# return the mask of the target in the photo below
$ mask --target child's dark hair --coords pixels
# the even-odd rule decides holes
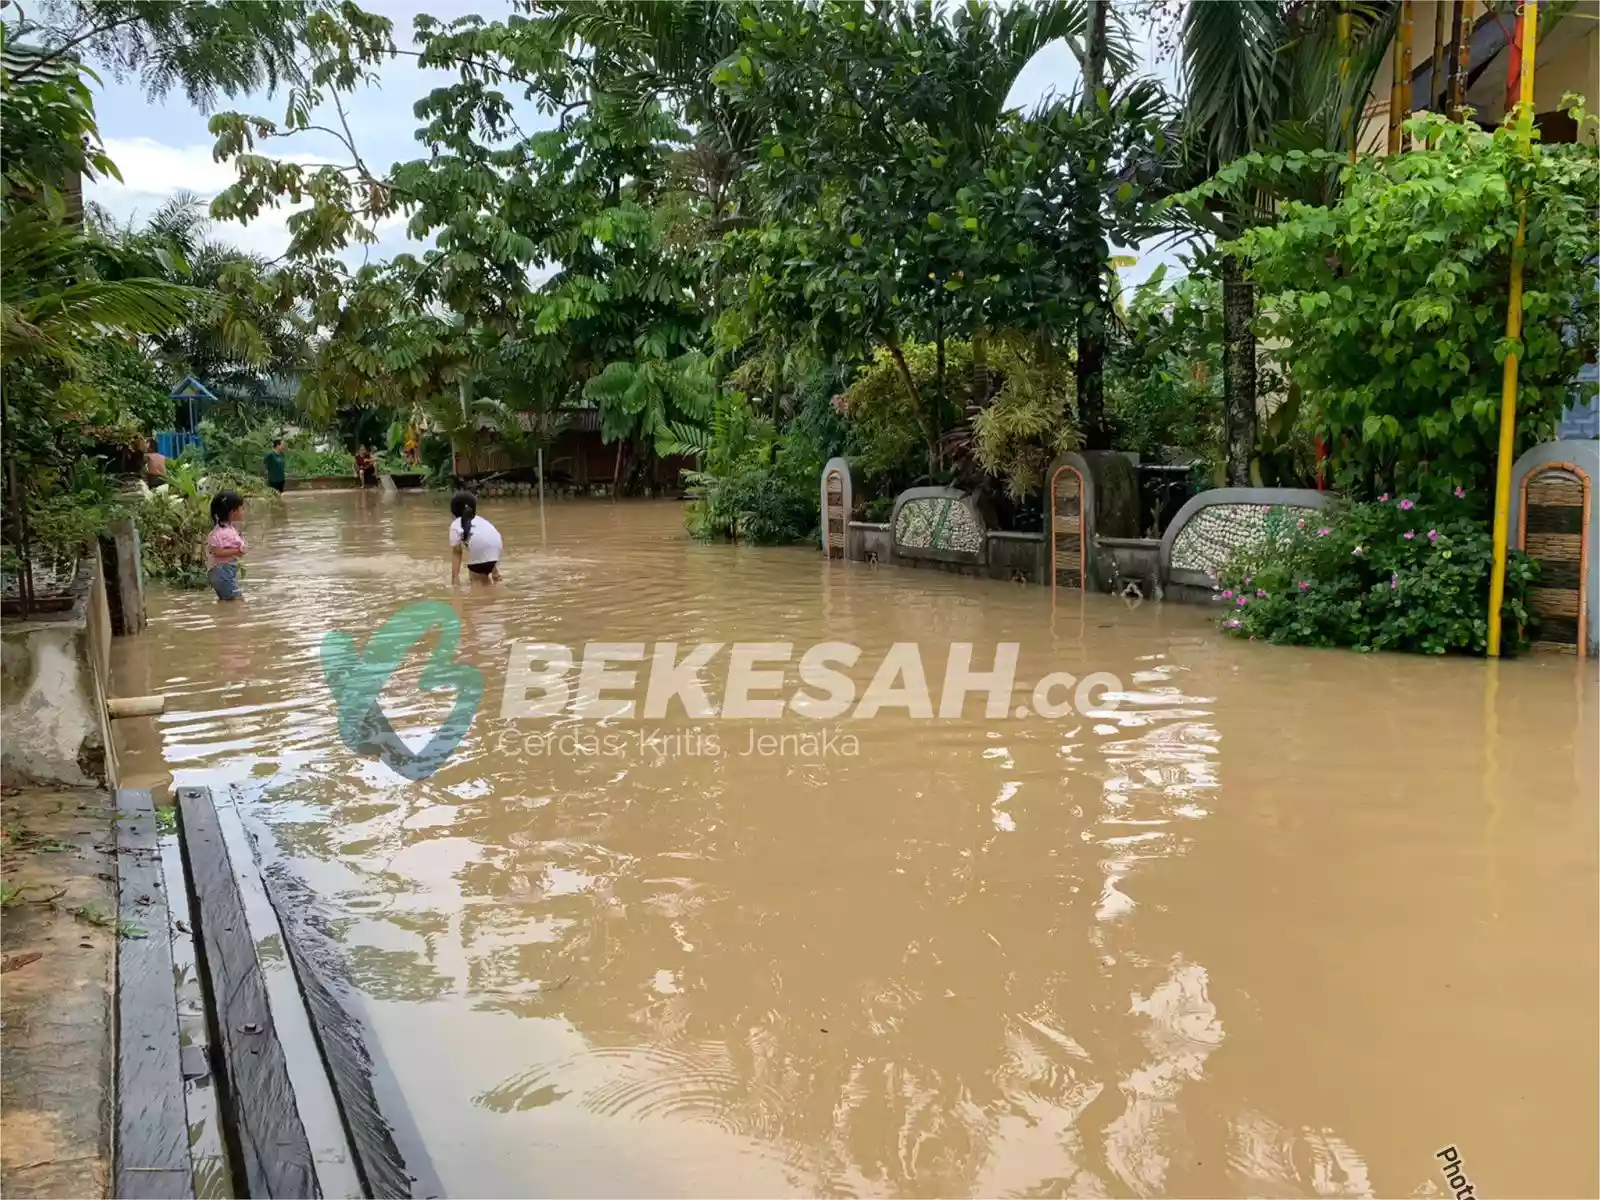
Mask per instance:
[[[457,492],[451,499],[450,508],[452,515],[460,519],[462,530],[462,543],[467,543],[470,539],[470,531],[471,523],[476,514],[476,496],[465,490]]]
[[[225,490],[215,495],[211,502],[210,511],[214,527],[229,523],[232,514],[243,507],[244,501],[240,494],[232,490]]]

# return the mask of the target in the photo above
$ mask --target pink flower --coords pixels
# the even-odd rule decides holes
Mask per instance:
[[[1253,576],[1247,575],[1244,578],[1243,583],[1248,586],[1252,581]]]
[[[1297,522],[1297,528],[1305,528],[1305,520],[1300,518]]]
[[[1390,497],[1388,493],[1383,493],[1378,499],[1378,503],[1387,503]]]
[[[1240,627],[1241,623],[1238,619],[1231,618],[1223,622],[1224,627],[1230,629],[1236,629]]]
[[[1399,507],[1403,511],[1408,511],[1416,506],[1414,504],[1410,499],[1404,499],[1400,501]]]
[[[1256,594],[1257,598],[1268,598],[1268,592],[1262,589],[1257,589]]]
[[[1249,597],[1241,595],[1236,598],[1236,605],[1242,607],[1248,604],[1249,600]]]
[[[1301,579],[1298,583],[1298,587],[1301,593],[1308,592],[1311,586],[1309,582]]]
[[[1398,575],[1393,573],[1392,572],[1390,586],[1391,590],[1396,589],[1398,584]]]
[[[1414,531],[1408,530],[1403,534],[1404,540],[1413,540],[1415,536]]]
[[[1427,536],[1430,542],[1436,542],[1439,536],[1437,529],[1430,529],[1427,534]]]
[[[1222,599],[1233,599],[1236,593],[1231,589],[1226,589],[1221,594]]]
[[[1318,530],[1318,536],[1324,537],[1331,534],[1331,529],[1327,527],[1323,527]]]
[[[1454,488],[1454,496],[1459,499],[1464,498],[1465,494],[1465,490],[1462,487],[1458,486]]]

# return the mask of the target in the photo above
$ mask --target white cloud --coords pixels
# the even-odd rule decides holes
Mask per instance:
[[[146,136],[106,139],[106,151],[123,176],[120,182],[112,177],[91,181],[86,187],[86,198],[100,204],[120,220],[142,220],[179,191],[189,191],[208,202],[238,178],[233,164],[213,161],[211,145],[170,145]],[[234,221],[216,221],[211,232],[214,238],[271,259],[283,255],[289,240],[287,221],[296,208],[287,205],[265,210],[247,224]],[[359,265],[365,257],[384,258],[405,250],[417,251],[419,247],[405,237],[406,217],[396,214],[377,222],[379,244],[373,247],[353,246],[342,256],[353,265]],[[320,163],[333,161],[312,154],[293,158],[300,163]]]

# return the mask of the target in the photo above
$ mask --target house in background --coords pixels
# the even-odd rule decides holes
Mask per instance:
[[[1460,29],[1468,45],[1464,66],[1464,103],[1478,124],[1491,130],[1502,122],[1513,100],[1511,67],[1521,48],[1515,44],[1515,11],[1490,8],[1478,0],[1414,0],[1408,6],[1412,13],[1410,111],[1450,112],[1448,93],[1452,66],[1457,65],[1458,47],[1453,39],[1457,9],[1461,10]],[[1570,4],[1540,4],[1534,85],[1535,124],[1543,143],[1570,143],[1576,140],[1577,125],[1559,106],[1568,93],[1581,96],[1590,112],[1600,111],[1600,0],[1577,0]],[[1392,41],[1362,112],[1359,145],[1364,152],[1386,153],[1396,77],[1394,68],[1399,47],[1399,38]],[[1582,369],[1573,389],[1571,404],[1562,417],[1560,437],[1582,439],[1600,436],[1600,406],[1595,395],[1600,369],[1592,362]]]
[[[544,453],[544,480],[553,489],[569,489],[584,495],[593,491],[614,492],[619,459],[617,443],[608,444],[602,439],[599,409],[588,408],[569,413],[567,423]],[[490,475],[502,475],[531,482],[537,473],[534,464],[517,460],[505,448],[492,424],[485,419],[479,422],[476,443],[469,452],[456,451],[452,470],[463,481]],[[694,468],[692,459],[651,455],[644,462],[644,485],[656,492],[674,492],[680,487],[682,471]],[[636,458],[622,461],[624,475],[636,475]],[[524,429],[532,431],[533,414],[520,414]]]
[[[1461,28],[1468,43],[1464,97],[1475,121],[1486,128],[1495,128],[1506,115],[1508,73],[1512,62],[1515,13],[1509,9],[1492,8],[1478,0],[1412,0],[1410,111],[1448,111],[1446,97],[1450,68],[1458,53],[1452,38],[1455,10],[1461,9]],[[1540,4],[1540,32],[1535,75],[1535,120],[1545,142],[1575,141],[1576,128],[1570,117],[1558,109],[1564,93],[1583,95],[1590,111],[1600,111],[1600,0],[1577,0],[1569,5]],[[1386,54],[1361,115],[1359,145],[1362,152],[1386,152],[1398,38]],[[1435,46],[1440,48],[1439,70],[1434,62]]]

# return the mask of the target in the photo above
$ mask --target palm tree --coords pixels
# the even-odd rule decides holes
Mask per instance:
[[[8,213],[4,226],[5,252],[0,261],[0,363],[8,366],[27,359],[46,361],[70,371],[81,367],[83,347],[106,334],[161,335],[178,326],[205,297],[200,290],[156,277],[137,275],[111,280],[85,268],[90,259],[91,237],[37,209],[23,208]]]
[[[132,220],[120,225],[92,205],[89,222],[123,262],[137,270],[208,292],[213,302],[192,312],[188,320],[155,339],[153,347],[175,377],[193,375],[219,396],[240,405],[270,403],[282,389],[276,381],[296,376],[306,366],[308,342],[305,326],[293,309],[278,303],[277,279],[265,260],[209,237],[212,224],[199,197],[181,190],[155,210],[141,226]]]
[[[1398,6],[1391,0],[1342,0],[1338,6],[1294,0],[1232,0],[1188,5],[1182,30],[1183,76],[1187,101],[1180,173],[1196,183],[1243,155],[1267,149],[1350,149],[1358,132],[1355,114],[1369,91],[1393,32]],[[1221,254],[1218,268],[1223,292],[1225,431],[1228,483],[1247,487],[1257,430],[1257,365],[1254,333],[1255,298],[1245,263],[1233,254]],[[1243,201],[1223,200],[1189,212],[1185,230],[1229,241],[1255,225],[1271,221],[1280,196],[1259,193]],[[1325,192],[1334,185],[1329,177],[1318,184]]]

